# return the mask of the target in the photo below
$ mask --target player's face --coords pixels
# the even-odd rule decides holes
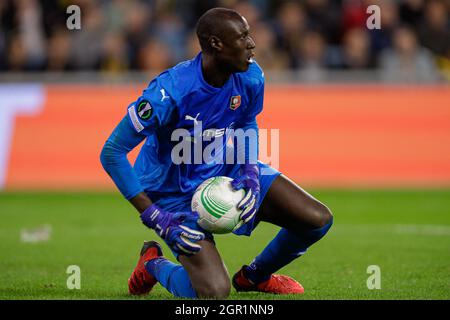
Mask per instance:
[[[253,62],[255,43],[253,39],[250,35],[250,27],[243,16],[241,21],[235,20],[230,20],[222,38],[223,48],[218,57],[225,66],[233,71],[231,72],[244,72],[248,70],[249,66]]]

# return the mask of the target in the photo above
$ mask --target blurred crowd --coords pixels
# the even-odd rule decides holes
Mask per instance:
[[[130,70],[160,71],[173,65],[182,60],[194,57],[199,50],[195,32],[195,25],[199,16],[209,8],[220,6],[234,8],[247,18],[256,44],[256,60],[266,70],[288,70],[301,73],[311,80],[321,80],[327,70],[378,70],[387,80],[422,81],[450,78],[450,26],[449,22],[450,0],[303,0],[293,1],[257,0],[238,1],[228,0],[107,0],[0,0],[0,71],[62,71],[95,70],[118,73]],[[81,9],[81,30],[68,30],[66,26],[68,15],[65,8],[76,3]],[[365,10],[371,3],[381,7],[381,29],[368,30],[366,22],[369,15]]]

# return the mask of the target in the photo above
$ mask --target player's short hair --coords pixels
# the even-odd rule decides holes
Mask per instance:
[[[197,22],[196,28],[196,32],[202,51],[207,52],[212,52],[212,48],[210,46],[208,42],[209,38],[214,35],[220,37],[222,33],[225,29],[225,25],[224,21],[229,20],[242,20],[242,16],[236,11],[232,9],[223,8],[217,7],[219,8],[214,8],[207,11],[201,16]]]

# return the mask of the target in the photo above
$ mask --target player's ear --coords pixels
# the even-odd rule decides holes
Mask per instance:
[[[222,51],[223,45],[222,41],[216,36],[211,36],[209,40],[209,43],[212,49],[216,51]]]

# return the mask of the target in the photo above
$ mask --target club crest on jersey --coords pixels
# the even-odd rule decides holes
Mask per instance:
[[[138,116],[143,120],[148,120],[151,116],[152,112],[152,108],[149,102],[145,100],[144,100],[140,102],[137,109]]]
[[[230,109],[235,110],[241,105],[241,96],[239,95],[235,96],[232,96],[230,102]]]

